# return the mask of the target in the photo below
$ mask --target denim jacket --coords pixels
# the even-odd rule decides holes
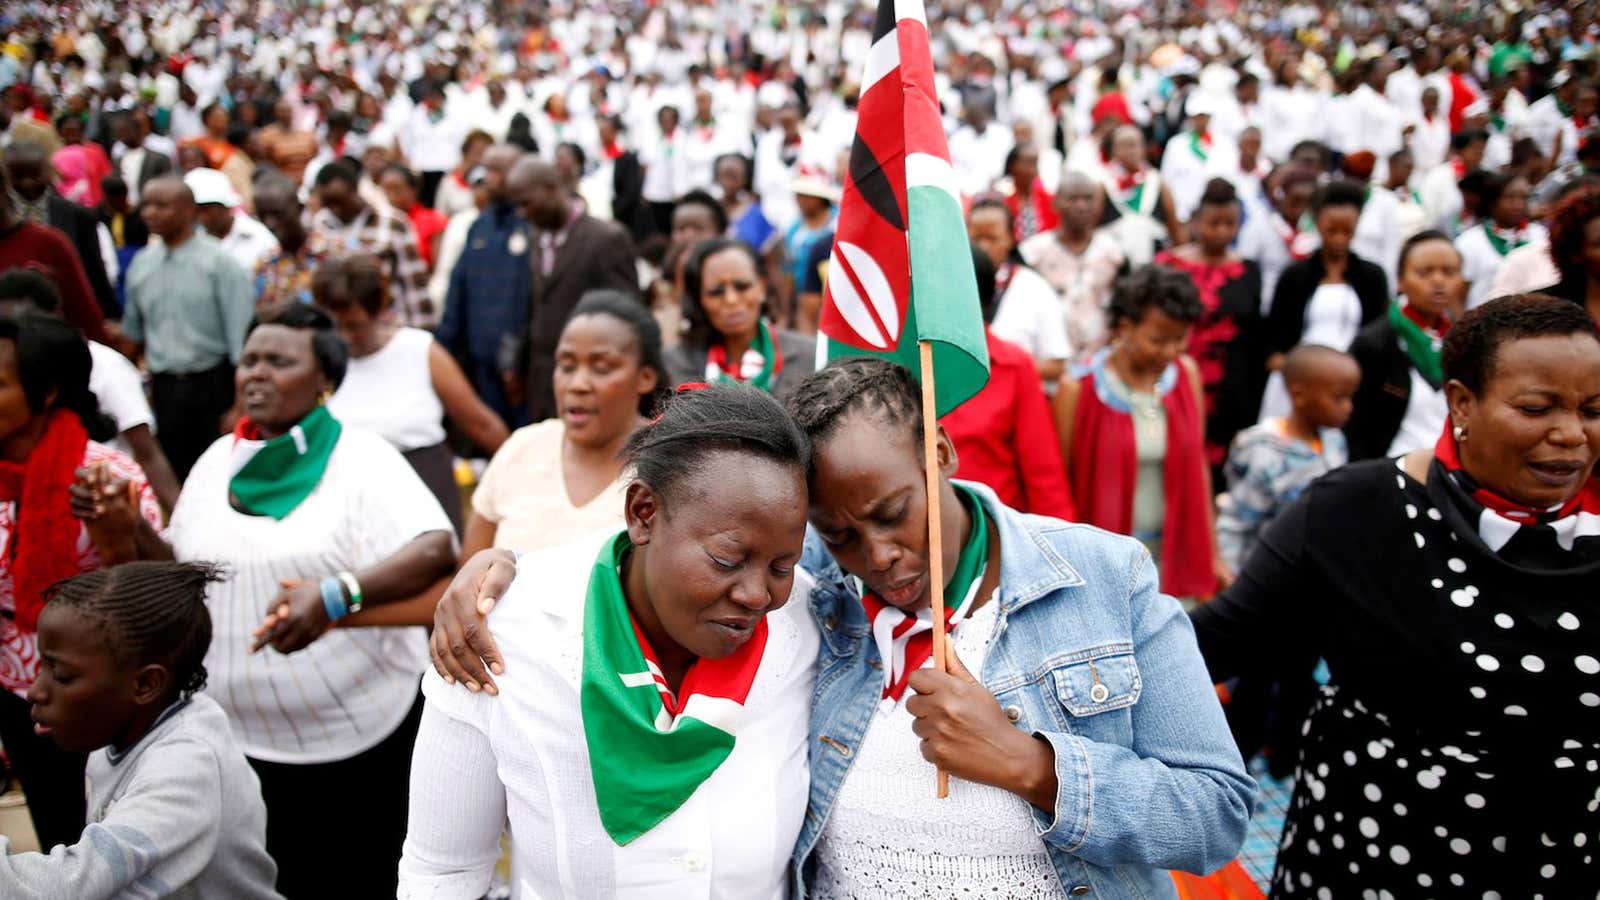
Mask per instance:
[[[1066,894],[1117,898],[1168,898],[1176,896],[1168,868],[1200,873],[1219,868],[1238,854],[1257,792],[1231,736],[1187,618],[1175,600],[1159,593],[1152,559],[1139,542],[1091,527],[1017,512],[1005,506],[983,485],[967,483],[979,496],[1000,536],[999,620],[980,677],[1011,721],[1053,746],[1058,785],[1054,816],[1034,807],[1035,824]],[[811,856],[881,697],[883,669],[862,605],[841,570],[814,535],[809,537],[802,565],[818,578],[809,603],[823,633],[811,713],[811,798],[794,855],[795,895],[801,898],[812,881]]]

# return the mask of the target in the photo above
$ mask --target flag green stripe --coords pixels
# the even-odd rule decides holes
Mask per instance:
[[[915,339],[933,341],[938,415],[945,415],[982,389],[987,380],[989,365],[982,313],[979,304],[970,246],[959,202],[945,191],[933,186],[912,186],[907,191],[909,228],[908,233],[912,290],[905,331]],[[920,371],[913,342],[911,371]]]

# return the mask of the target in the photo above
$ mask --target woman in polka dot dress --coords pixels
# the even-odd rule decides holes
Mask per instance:
[[[1351,466],[1324,477],[1270,527],[1232,589],[1192,614],[1203,652],[1216,680],[1250,672],[1293,681],[1325,658],[1331,677],[1306,720],[1295,788],[1272,885],[1272,897],[1596,897],[1600,874],[1600,493],[1592,472],[1600,451],[1600,340],[1582,307],[1539,295],[1496,300],[1465,316],[1449,333],[1442,356],[1451,418],[1435,449]]]

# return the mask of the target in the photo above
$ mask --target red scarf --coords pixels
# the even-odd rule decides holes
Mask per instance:
[[[1132,172],[1128,172],[1119,161],[1111,160],[1106,168],[1114,179],[1118,191],[1125,194],[1131,191],[1145,180],[1146,171],[1143,166]]]
[[[1031,184],[1025,198],[1015,191],[1004,199],[1014,221],[1014,237],[1019,243],[1035,234],[1053,231],[1059,223],[1059,216],[1056,212],[1054,198],[1039,179],[1035,178]]]
[[[625,150],[620,143],[611,143],[603,146],[602,149],[607,159],[614,161],[624,154]]]
[[[56,582],[79,574],[77,552],[80,523],[71,513],[68,490],[76,478],[76,471],[82,464],[88,436],[76,414],[59,409],[49,413],[44,433],[23,464],[0,460],[0,500],[15,502],[17,506],[6,554],[12,576],[16,624],[28,631],[34,631],[44,603],[44,591]]]
[[[1575,495],[1559,507],[1544,509],[1533,507],[1510,500],[1480,485],[1463,470],[1459,457],[1458,447],[1450,423],[1447,419],[1444,430],[1434,448],[1435,458],[1475,502],[1504,518],[1523,525],[1540,525],[1563,519],[1577,512],[1600,515],[1600,484],[1592,476]]]
[[[1161,551],[1161,591],[1177,597],[1208,597],[1216,592],[1214,540],[1207,511],[1210,501],[1204,486],[1205,467],[1203,423],[1187,372],[1180,365],[1175,373],[1177,381],[1163,398],[1167,422],[1167,444],[1163,483],[1166,502]],[[1107,406],[1100,398],[1093,369],[1081,378],[1070,467],[1072,497],[1081,522],[1122,534],[1132,533],[1133,497],[1138,475],[1137,450],[1131,414]]]

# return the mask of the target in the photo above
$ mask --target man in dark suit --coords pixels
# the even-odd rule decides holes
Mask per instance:
[[[555,349],[565,320],[585,292],[609,287],[638,297],[638,279],[633,242],[620,226],[588,216],[565,190],[555,167],[536,157],[526,157],[513,167],[508,178],[508,194],[532,229],[530,261],[532,267],[531,304],[528,325],[516,371],[527,374],[523,384],[530,421],[539,421],[557,414],[552,382]]]
[[[109,319],[120,319],[120,308],[117,304],[100,246],[97,217],[94,213],[60,196],[53,187],[53,170],[43,147],[31,142],[18,142],[5,149],[5,161],[21,217],[38,224],[54,227],[66,235],[76,250],[88,277],[92,292],[105,317]]]
[[[112,130],[117,142],[114,148],[117,171],[128,185],[130,202],[137,208],[144,186],[151,180],[173,172],[175,165],[173,151],[165,146],[157,146],[151,135],[151,125],[148,113],[137,107],[112,119]]]

